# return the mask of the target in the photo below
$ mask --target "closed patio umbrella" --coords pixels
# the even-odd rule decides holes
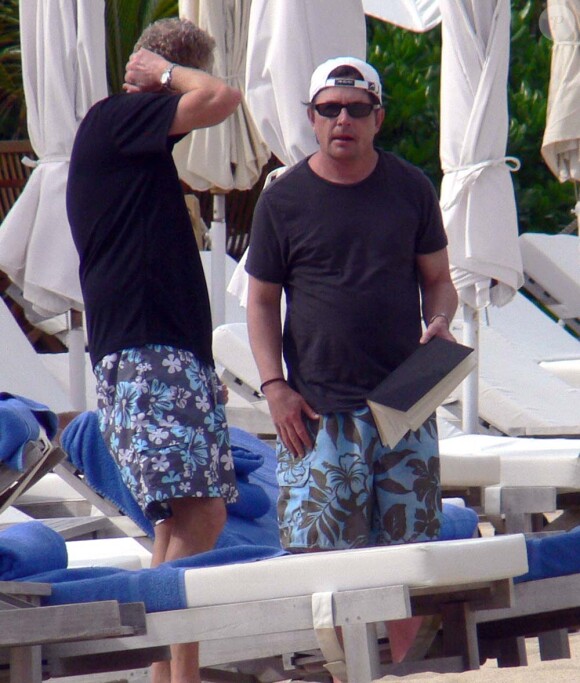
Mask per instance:
[[[466,343],[477,347],[477,316],[479,310],[491,304],[499,306],[509,302],[523,282],[522,265],[518,242],[517,215],[510,172],[519,166],[517,160],[505,156],[508,131],[507,90],[509,50],[510,0],[441,0],[443,48],[442,52],[440,157],[444,176],[441,188],[441,205],[449,242],[449,254],[453,279],[463,306]],[[464,430],[472,432],[477,428],[477,375],[473,373],[464,386]]]
[[[244,99],[235,113],[220,125],[193,131],[174,148],[174,158],[180,176],[191,188],[202,191],[210,189],[214,191],[214,215],[211,227],[212,248],[211,259],[211,298],[213,323],[214,327],[225,322],[225,253],[226,245],[225,200],[224,193],[233,189],[248,190],[258,181],[263,167],[268,161],[270,153],[255,124]],[[212,36],[216,40],[215,59],[213,73],[244,92],[244,87],[249,18],[251,0],[179,0],[180,17],[189,19]]]
[[[20,0],[20,23],[23,77],[29,137],[38,160],[24,190],[0,228],[0,267],[22,289],[24,297],[36,311],[47,317],[73,310],[79,312],[84,309],[78,274],[78,256],[72,240],[66,213],[65,196],[70,154],[76,130],[82,118],[93,103],[107,95],[105,61],[104,0]],[[68,344],[71,357],[71,385],[75,408],[84,409],[84,332],[76,329],[69,336]]]
[[[547,6],[550,34],[553,41],[551,67],[546,126],[541,151],[543,158],[552,172],[560,182],[573,181],[577,185],[580,179],[580,0],[549,0]],[[580,228],[580,199],[576,204],[575,210]]]
[[[364,10],[366,14],[382,20],[416,32],[428,31],[441,22],[440,0],[363,0]]]
[[[361,0],[276,0],[253,0],[251,9],[246,76],[246,88],[248,104],[261,134],[275,156],[285,165],[292,165],[315,151],[317,147],[313,132],[307,119],[304,104],[308,99],[308,90],[311,74],[319,64],[332,57],[348,55],[364,59],[366,54],[366,28]]]

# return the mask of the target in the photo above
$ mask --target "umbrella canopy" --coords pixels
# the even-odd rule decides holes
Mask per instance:
[[[441,114],[440,156],[444,175],[441,190],[441,207],[448,236],[451,273],[463,307],[463,342],[478,349],[478,310],[491,304],[501,306],[509,302],[523,283],[523,268],[519,249],[516,207],[510,171],[519,168],[519,161],[505,157],[508,131],[507,88],[509,53],[510,0],[441,0],[442,23]],[[474,371],[463,384],[463,430],[476,433],[478,421],[478,375]]]
[[[444,176],[441,189],[441,204],[449,242],[449,253],[453,278],[461,300],[476,309],[492,304],[500,306],[508,302],[523,283],[522,263],[519,249],[516,207],[510,171],[520,166],[518,161],[505,156],[508,131],[507,88],[509,53],[510,0],[441,0],[443,31],[441,90],[441,129],[440,152]]]
[[[562,182],[570,180],[580,182],[580,0],[548,0],[548,14],[550,33],[553,43],[546,126],[541,150],[543,158],[554,175]],[[580,202],[575,206],[580,228]]]
[[[263,167],[268,161],[270,154],[253,120],[244,98],[236,112],[220,125],[193,131],[175,147],[174,158],[181,178],[192,188],[201,191],[212,189],[223,192],[234,189],[248,190],[258,181]],[[190,20],[211,35],[216,41],[214,74],[240,90],[244,91],[250,0],[180,0],[179,5],[180,16]]]
[[[39,159],[22,193],[0,228],[0,267],[23,291],[24,297],[37,312],[48,317],[62,313],[69,309],[84,310],[78,275],[78,256],[71,237],[65,206],[65,193],[71,148],[78,125],[91,105],[107,95],[105,61],[104,1],[52,0],[20,0],[20,22],[23,78],[29,135],[34,150]]]
[[[363,4],[365,13],[382,20],[416,32],[423,32],[429,30],[441,22],[440,0],[363,0]]]
[[[267,163],[270,153],[253,120],[244,97],[241,104],[232,115],[219,125],[193,131],[174,148],[174,159],[180,176],[191,188],[202,191],[210,189],[215,190],[213,217],[210,233],[212,243],[210,293],[213,325],[217,326],[225,322],[226,312],[226,242],[225,201],[223,193],[233,189],[244,190],[250,189],[259,179],[263,166]],[[243,92],[251,0],[180,0],[179,5],[180,16],[190,20],[210,34],[216,40],[215,59],[213,73]]]
[[[246,87],[248,103],[261,134],[275,156],[285,165],[291,165],[317,150],[317,144],[303,104],[308,101],[308,91],[311,74],[319,64],[332,57],[348,55],[364,59],[366,54],[366,29],[363,9],[361,0],[279,0],[253,0],[251,9],[246,74]]]

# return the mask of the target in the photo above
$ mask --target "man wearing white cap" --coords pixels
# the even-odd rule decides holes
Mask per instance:
[[[248,307],[249,333],[262,384],[278,434],[279,523],[282,543],[289,551],[300,552],[435,540],[440,531],[441,507],[436,423],[434,415],[415,432],[409,432],[394,449],[382,446],[365,397],[421,343],[435,336],[453,340],[448,327],[457,307],[457,296],[450,278],[445,235],[435,189],[423,172],[373,144],[384,118],[381,83],[375,68],[360,60],[342,56],[321,64],[312,74],[307,112],[320,149],[285,172],[262,193],[255,210],[246,269],[250,275]],[[282,331],[279,302],[284,289],[288,309]],[[289,373],[284,379],[282,353]]]

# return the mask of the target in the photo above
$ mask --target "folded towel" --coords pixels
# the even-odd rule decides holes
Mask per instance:
[[[227,514],[250,520],[256,519],[265,515],[271,508],[271,502],[266,492],[258,485],[249,482],[242,479],[237,479],[237,485],[239,496],[236,502],[227,504]]]
[[[478,515],[474,510],[465,507],[443,502],[443,516],[439,540],[448,540],[472,538],[476,531],[478,523]]]
[[[529,571],[525,574],[514,579],[515,583],[580,573],[580,525],[569,531],[536,537],[532,534],[526,538],[526,543],[528,558]]]
[[[119,469],[107,448],[99,428],[97,413],[90,411],[77,416],[62,432],[61,443],[73,465],[84,474],[87,484],[95,491],[115,505],[151,537],[153,536],[153,527],[140,508],[122,479]],[[237,442],[232,444],[234,459],[234,468],[239,479],[239,497],[237,502],[228,506],[228,515],[250,520],[264,517],[272,507],[272,497],[264,491],[260,482],[250,480],[252,476],[262,466],[264,459],[263,453],[250,451],[246,446],[255,447],[258,439],[253,440],[241,430],[232,430],[237,438],[241,438],[242,445],[238,446]]]
[[[43,605],[52,605],[103,600],[117,600],[122,603],[133,602],[143,602],[147,612],[153,612],[180,609],[187,607],[184,579],[184,572],[189,569],[235,563],[245,563],[275,557],[286,553],[278,548],[271,548],[264,546],[241,546],[234,548],[214,550],[163,564],[153,569],[146,569],[135,571],[103,567],[97,567],[61,570],[33,575],[22,580],[52,583],[52,594],[43,599]]]
[[[84,475],[86,483],[96,492],[114,505],[137,524],[149,537],[153,537],[154,533],[151,521],[146,517],[122,479],[119,468],[108,450],[99,428],[97,414],[91,411],[82,413],[69,423],[62,433],[61,438],[61,444],[72,464]]]
[[[40,425],[44,428],[49,439],[56,435],[57,423],[57,416],[46,406],[31,400],[4,392],[0,392],[0,461],[12,470],[23,471],[24,467],[23,459],[25,446],[28,442],[38,440],[40,433]]]
[[[47,526],[37,521],[32,521],[13,525],[0,532],[0,580],[7,581],[14,580],[41,571],[57,570],[67,567],[68,558],[65,541],[59,534]]]

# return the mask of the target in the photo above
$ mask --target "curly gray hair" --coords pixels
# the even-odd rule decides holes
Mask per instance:
[[[210,71],[213,64],[213,52],[215,45],[215,40],[208,34],[190,21],[176,18],[158,20],[150,25],[143,31],[134,48],[135,53],[142,47],[160,55],[169,61],[184,66]]]

